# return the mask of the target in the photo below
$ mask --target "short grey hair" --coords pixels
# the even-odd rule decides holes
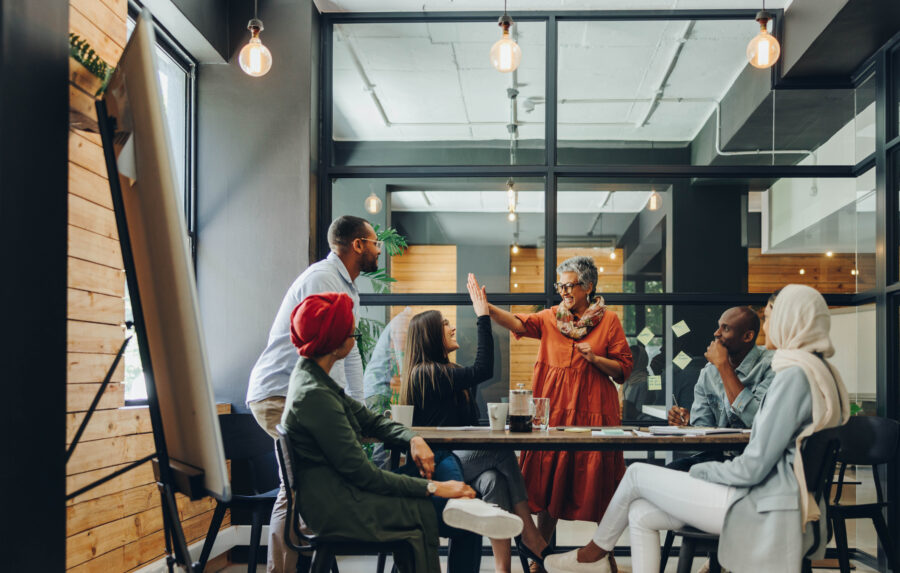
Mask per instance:
[[[557,275],[567,272],[575,272],[580,282],[584,283],[584,287],[589,283],[592,285],[591,296],[596,292],[598,277],[598,270],[592,258],[585,256],[576,256],[563,261],[556,269]]]

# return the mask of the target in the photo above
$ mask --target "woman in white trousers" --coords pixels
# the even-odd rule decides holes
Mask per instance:
[[[660,531],[690,526],[720,536],[718,554],[721,565],[734,573],[768,571],[799,573],[804,555],[813,543],[813,527],[825,528],[824,507],[813,502],[807,490],[800,456],[794,456],[803,440],[817,430],[844,424],[849,416],[849,400],[840,376],[825,359],[835,353],[829,337],[830,317],[826,303],[819,293],[808,286],[788,285],[777,295],[770,318],[764,325],[768,343],[777,348],[772,364],[776,374],[758,412],[746,450],[732,461],[697,463],[688,474],[645,464],[630,465],[590,543],[574,551],[548,557],[544,564],[549,573],[584,572],[605,573],[613,570],[608,556],[626,527],[630,530],[632,566],[634,573],[656,573],[660,559]],[[812,558],[825,553],[823,543]]]

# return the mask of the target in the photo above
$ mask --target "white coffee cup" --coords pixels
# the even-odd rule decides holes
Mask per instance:
[[[491,430],[504,430],[506,425],[509,405],[508,403],[487,403],[490,424]]]
[[[414,406],[410,405],[395,405],[391,405],[391,410],[385,410],[384,416],[389,418],[405,426],[410,427],[412,426],[413,420]]]

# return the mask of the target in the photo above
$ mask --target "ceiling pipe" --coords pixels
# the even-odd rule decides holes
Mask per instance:
[[[393,125],[389,119],[375,91],[375,85],[369,79],[348,36],[343,30],[342,25],[336,24],[335,29],[338,35],[344,43],[350,56],[352,62],[364,85],[364,89],[370,96],[383,122],[385,127],[390,127]]]
[[[659,83],[649,106],[643,118],[637,123],[637,127],[642,127],[646,125],[658,106],[660,101],[664,94],[667,83],[676,66],[683,48],[695,25],[695,21],[690,21],[686,26],[680,37],[677,41],[677,46],[669,61],[668,65],[664,74]]]
[[[669,98],[662,97],[658,98],[595,98],[573,99],[560,99],[561,104],[621,103],[657,101],[661,103],[714,103],[716,116],[715,143],[715,152],[721,156],[739,156],[746,155],[781,154],[804,155],[812,158],[814,166],[816,162],[816,153],[812,150],[792,149],[780,150],[764,150],[760,149],[743,151],[724,151],[721,147],[721,102],[714,98]]]

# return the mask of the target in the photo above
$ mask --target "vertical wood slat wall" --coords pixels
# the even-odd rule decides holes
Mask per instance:
[[[123,339],[125,278],[101,143],[98,134],[72,128],[69,137],[69,161],[67,443],[71,440]],[[160,558],[165,553],[159,497],[149,463],[139,467],[67,503],[67,547],[66,564],[68,571],[115,573],[133,570]],[[67,491],[71,492],[153,451],[154,447],[147,407],[124,408],[124,369],[121,364],[67,467]],[[70,31],[87,40],[102,58],[113,65],[118,60],[126,41],[127,0],[70,0]],[[179,495],[178,507],[187,539],[191,542],[205,537],[215,503],[210,497],[193,503]],[[97,85],[80,65],[71,60],[70,106],[74,114],[96,120],[93,95]],[[230,516],[226,516],[223,527],[230,525]]]

